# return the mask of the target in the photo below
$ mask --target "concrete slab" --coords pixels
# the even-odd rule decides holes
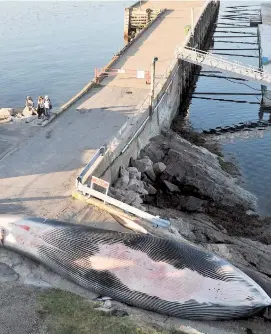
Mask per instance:
[[[146,94],[146,89],[137,89],[133,87],[114,87],[110,85],[99,89],[97,93],[91,97],[91,104],[89,104],[90,99],[86,101],[76,109],[80,111],[87,110],[93,110],[108,111],[115,112],[123,114],[128,117],[133,117],[136,110],[139,101],[143,100]]]
[[[0,124],[0,159],[10,152],[14,149],[19,147],[24,144],[25,140],[34,135],[38,129],[38,128],[34,127],[30,127],[26,125],[18,124],[14,123],[11,123],[7,124]]]
[[[156,67],[155,85],[157,85],[173,59],[176,46],[183,43],[185,36],[185,25],[191,25],[191,8],[194,8],[194,18],[196,23],[197,18],[205,1],[148,1],[142,5],[142,9],[152,8],[155,9],[167,9],[165,13],[151,25],[149,29],[143,34],[124,52],[113,67],[117,69],[140,70],[149,70],[153,57],[157,56],[158,60]],[[138,104],[148,97],[150,90],[150,85],[146,85],[145,80],[136,78],[134,73],[129,74],[119,74],[114,77],[110,77],[106,78],[102,81],[102,85],[107,87],[107,89],[101,88],[96,95],[91,97],[78,107],[78,109],[90,109],[98,104],[102,108],[107,105],[112,105],[116,99],[120,105],[125,105],[127,109],[132,108],[135,104]],[[126,89],[133,90],[133,98],[128,98],[124,95],[122,90],[116,88],[122,88]],[[114,95],[107,94],[111,87],[114,87]]]
[[[28,215],[55,217],[59,215],[65,207],[69,206],[71,192],[74,187],[76,177],[98,148],[104,144],[119,128],[119,124],[121,124],[126,120],[126,116],[106,110],[93,110],[83,114],[77,112],[72,108],[47,127],[41,129],[31,138],[24,142],[22,146],[16,151],[2,159],[0,163],[0,213],[19,213],[23,212]]]

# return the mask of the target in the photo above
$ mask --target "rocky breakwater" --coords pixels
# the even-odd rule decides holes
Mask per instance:
[[[237,180],[225,170],[224,162],[222,158],[203,147],[195,145],[181,137],[171,130],[164,130],[161,135],[152,138],[148,145],[141,151],[138,160],[131,159],[129,167],[120,169],[120,177],[110,191],[111,196],[133,206],[170,220],[171,224],[169,231],[158,229],[154,233],[165,237],[184,238],[218,254],[227,259],[241,269],[262,286],[267,293],[271,296],[271,219],[258,217],[256,212],[257,204],[257,198],[237,184]],[[270,319],[271,315],[268,310],[264,316]]]
[[[145,210],[144,204],[148,204],[163,208],[172,208],[187,212],[198,212],[215,213],[218,209],[229,211],[236,210],[245,212],[249,210],[255,211],[257,204],[257,198],[239,186],[234,178],[225,171],[221,162],[221,158],[204,148],[192,144],[188,141],[179,136],[171,130],[165,130],[162,135],[153,138],[147,146],[141,151],[139,159],[130,161],[130,167],[120,169],[120,177],[111,189],[111,195],[116,198],[138,208]]]

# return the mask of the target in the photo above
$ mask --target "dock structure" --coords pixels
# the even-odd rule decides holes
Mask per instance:
[[[263,71],[271,73],[271,53],[270,49],[271,37],[271,3],[264,3],[261,5],[262,19],[262,23],[259,27],[260,36],[261,44],[261,63]],[[271,111],[271,82],[262,85],[262,108],[265,110]]]
[[[176,53],[179,58],[204,67],[222,70],[223,72],[227,72],[235,74],[243,78],[260,83],[263,85],[271,85],[271,71],[262,71],[257,68],[252,66],[244,65],[243,63],[230,61],[226,58],[221,57],[214,55],[210,52],[207,52],[193,48],[185,47],[187,48],[181,48],[181,50],[176,49]]]
[[[143,29],[160,15],[165,9],[163,8],[157,8],[145,7],[150,5],[150,2],[146,1],[138,1],[133,5],[125,9],[124,26],[124,37],[125,43],[129,42]]]
[[[114,168],[111,164],[109,175],[105,177],[112,181],[116,178],[119,165],[128,163],[129,156],[136,157],[143,145],[145,145],[150,137],[158,134],[162,126],[168,126],[178,110],[181,100],[189,86],[195,65],[178,60],[175,54],[176,47],[183,47],[187,45],[203,47],[206,39],[212,35],[211,28],[218,11],[219,3],[215,1],[144,1],[141,5],[140,11],[155,10],[159,13],[156,18],[131,41],[110,67],[100,71],[101,82],[97,76],[96,80],[101,86],[95,89],[85,101],[76,108],[79,112],[96,110],[114,112],[117,117],[121,117],[123,123],[116,135],[111,141],[106,161],[115,161],[117,156],[123,155]],[[126,154],[126,150],[132,141],[144,127],[146,134],[140,136],[140,145],[133,143]],[[96,168],[96,173],[103,176],[108,166],[107,162],[100,168]],[[151,81],[148,85],[147,73],[151,73]],[[155,58],[155,74],[152,63]],[[152,116],[152,122],[146,119]],[[136,144],[138,148],[132,146]]]
[[[178,59],[174,53],[175,48],[179,45],[204,48],[206,38],[212,36],[213,25],[218,13],[219,1],[148,1],[141,4],[141,10],[151,9],[152,13],[159,11],[158,15],[151,20],[110,62],[106,67],[97,71],[97,83],[94,79],[65,106],[64,111],[45,127],[34,130],[10,147],[1,155],[0,166],[0,189],[1,213],[9,213],[56,218],[70,217],[80,211],[83,207],[71,200],[70,196],[75,187],[75,180],[86,165],[90,167],[85,174],[85,181],[88,182],[88,174],[100,177],[111,183],[117,178],[120,165],[128,165],[130,158],[138,156],[139,152],[148,142],[150,138],[158,134],[164,126],[169,126],[184,100],[191,84],[196,66]],[[7,135],[12,136],[12,126],[9,126],[4,138],[6,146]],[[97,155],[97,151],[104,146],[103,155]],[[93,164],[88,164],[93,157],[97,157]],[[152,80],[146,80],[149,74]],[[14,133],[19,133],[14,126]],[[158,61],[154,62],[156,56]]]
[[[138,112],[138,105],[145,100],[150,91],[150,86],[146,84],[145,80],[138,79],[136,75],[130,73],[134,70],[147,71],[151,70],[151,64],[154,57],[159,57],[156,64],[155,81],[156,85],[163,76],[174,58],[174,52],[176,47],[184,42],[186,35],[185,27],[191,24],[191,9],[194,9],[194,19],[197,21],[198,16],[205,2],[203,1],[143,1],[141,7],[141,11],[153,8],[161,10],[165,9],[164,13],[145,31],[136,39],[131,44],[127,49],[110,68],[116,69],[114,76],[111,76],[111,71],[107,71],[110,76],[102,81],[102,85],[101,89],[94,91],[92,96],[77,108],[77,110],[99,108],[103,109],[111,106],[113,110],[124,113],[130,116]]]

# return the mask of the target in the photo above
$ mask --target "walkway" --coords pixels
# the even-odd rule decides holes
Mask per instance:
[[[185,31],[184,27],[191,24],[191,7],[194,7],[194,14],[195,22],[205,1],[153,1],[142,4],[142,9],[152,8],[157,9],[167,8],[167,11],[127,50],[114,66],[114,68],[146,70],[150,70],[150,65],[154,56],[158,57],[158,61],[156,64],[156,85],[163,75],[173,59],[175,47],[183,43],[185,36]],[[93,96],[80,105],[78,109],[104,109],[112,111],[118,111],[129,117],[138,111],[138,105],[146,99],[150,90],[150,86],[145,84],[145,80],[137,79],[130,75],[120,74],[115,77],[111,77],[107,78],[102,81],[102,88]]]
[[[76,177],[83,167],[89,160],[97,148],[110,140],[116,132],[134,112],[137,105],[147,97],[150,88],[139,79],[134,79],[120,75],[113,79],[106,79],[101,83],[108,86],[96,89],[96,95],[92,92],[87,96],[65,112],[54,121],[44,128],[38,130],[34,135],[23,142],[22,146],[0,160],[0,214],[4,213],[63,218],[68,219],[84,209],[81,203],[70,200],[71,191],[74,189]],[[195,17],[205,1],[169,2],[153,2],[150,6],[168,8],[167,12],[130,47],[121,57],[115,67],[148,69],[153,56],[157,56],[159,60],[157,67],[157,79],[163,75],[173,56],[175,47],[184,40],[184,26],[190,23],[190,6],[195,7]],[[76,112],[77,106],[86,112]],[[144,7],[150,7],[148,2]]]
[[[239,75],[237,77],[245,78],[249,80],[257,82],[263,85],[271,85],[271,73],[264,70],[260,71],[258,68],[242,64],[243,63],[230,61],[226,58],[221,57],[208,52],[187,47],[188,48],[181,48],[177,51],[178,53],[178,57],[181,59],[200,66],[214,69],[219,69],[224,72],[228,72]]]

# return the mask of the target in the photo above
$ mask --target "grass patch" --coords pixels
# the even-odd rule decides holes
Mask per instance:
[[[94,309],[99,306],[99,303],[91,302],[77,295],[61,290],[51,290],[41,294],[39,297],[39,315],[44,320],[47,327],[48,333],[59,334],[106,334],[110,333],[123,334],[176,334],[181,332],[175,329],[169,330],[160,329],[158,330],[150,326],[141,326],[135,323],[128,317],[124,317],[120,318],[106,314],[100,311]]]

